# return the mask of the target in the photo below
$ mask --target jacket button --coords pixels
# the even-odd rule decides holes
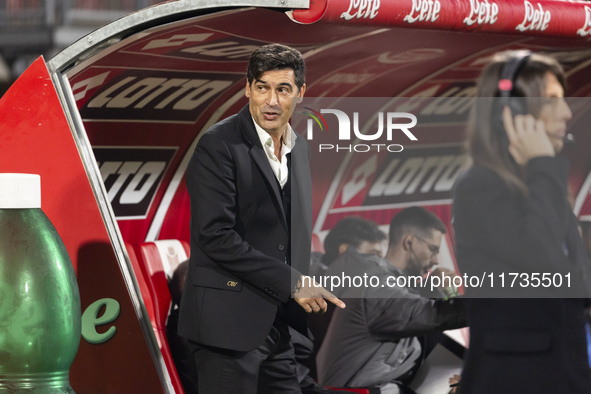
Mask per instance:
[[[279,250],[281,251],[285,250],[285,246],[283,244],[279,244],[278,247]]]

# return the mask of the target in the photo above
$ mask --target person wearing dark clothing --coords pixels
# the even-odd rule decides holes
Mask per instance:
[[[330,264],[351,247],[357,249],[360,253],[367,254],[383,255],[382,241],[386,240],[386,235],[380,230],[375,222],[356,216],[350,216],[340,220],[328,233],[324,240],[324,247],[325,253],[320,256],[313,256],[311,263],[310,276],[319,276],[323,275]]]
[[[367,387],[380,386],[383,393],[401,393],[401,381],[407,382],[412,378],[422,359],[423,349],[419,336],[464,326],[465,322],[461,299],[446,300],[425,298],[412,286],[403,284],[418,279],[437,263],[437,256],[445,226],[436,216],[422,208],[414,207],[403,210],[391,221],[388,251],[385,258],[361,254],[352,248],[331,264],[326,274],[333,277],[379,278],[373,284],[361,286],[349,285],[334,290],[335,295],[347,300],[347,309],[335,311],[323,344],[317,356],[319,382],[325,385],[347,387]]]
[[[585,326],[588,291],[589,263],[577,229],[577,223],[567,199],[568,161],[559,155],[563,148],[567,121],[573,116],[564,98],[565,76],[559,63],[548,56],[520,51],[509,51],[495,55],[483,71],[479,81],[477,97],[499,97],[494,100],[477,99],[470,130],[469,143],[472,166],[459,177],[454,189],[453,218],[456,240],[456,256],[460,270],[469,276],[494,275],[498,283],[480,288],[466,288],[466,300],[466,310],[470,331],[470,343],[459,388],[460,394],[520,394],[524,393],[551,394],[561,393],[578,394],[591,393]],[[536,277],[561,275],[572,274],[572,287],[547,288],[533,285]],[[532,286],[510,286],[508,280],[502,289],[499,274],[509,278],[512,272],[533,279]],[[521,105],[516,97],[524,98]]]
[[[191,253],[188,276],[181,299],[179,322],[179,333],[191,342],[199,376],[199,390],[204,393],[250,394],[272,392],[299,392],[293,349],[289,333],[289,325],[307,336],[307,313],[323,313],[326,309],[326,299],[344,307],[342,302],[323,289],[304,283],[302,276],[308,273],[310,259],[312,211],[311,197],[310,148],[305,138],[298,138],[288,122],[297,99],[303,97],[306,88],[304,60],[298,50],[279,44],[269,44],[259,48],[251,54],[248,65],[245,95],[249,100],[248,104],[236,114],[217,123],[201,136],[187,169],[187,187],[191,202]]]
[[[178,305],[180,301],[188,270],[188,259],[177,266],[172,277],[169,281],[169,288],[171,295],[172,303],[171,312],[168,318],[166,328],[166,333],[172,357],[183,388],[186,394],[198,394],[198,384],[197,369],[194,358],[191,352],[192,347],[188,340],[177,333],[178,327]],[[320,387],[309,374],[310,370],[301,363],[312,355],[313,347],[313,343],[309,338],[304,336],[294,329],[289,330],[295,353],[298,380],[303,394],[323,394],[334,393],[334,391]],[[339,393],[348,393],[345,391],[339,391]]]
[[[198,394],[198,385],[197,370],[194,358],[191,352],[191,346],[188,340],[178,334],[178,318],[179,314],[178,307],[188,271],[189,262],[186,260],[178,265],[175,269],[172,277],[168,283],[172,302],[171,311],[166,324],[166,335],[172,357],[183,388],[186,394]]]

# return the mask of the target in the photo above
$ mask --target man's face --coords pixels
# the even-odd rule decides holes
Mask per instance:
[[[566,134],[566,122],[571,119],[572,113],[568,105],[564,99],[564,90],[554,74],[548,72],[546,76],[546,88],[545,97],[551,98],[548,104],[545,104],[542,108],[539,115],[539,119],[543,121],[547,133],[556,153],[561,153],[564,144],[563,139]]]
[[[303,97],[305,90],[305,83],[299,91],[295,83],[295,75],[293,69],[287,68],[288,69],[275,70],[264,72],[259,79],[252,80],[252,84],[246,83],[245,95],[249,98],[249,109],[252,116],[257,124],[271,135],[280,136],[285,132],[286,126],[291,116],[293,110],[292,105],[292,97]]]
[[[407,265],[407,274],[412,275],[423,275],[428,272],[429,269],[438,264],[438,256],[442,238],[443,235],[441,231],[432,228],[430,237],[421,237],[423,236],[413,234],[413,239],[410,247],[411,251],[408,264]]]
[[[377,256],[382,257],[383,255],[383,243],[381,242],[377,242],[373,243],[368,241],[363,241],[357,248],[358,252],[362,254],[373,254]]]

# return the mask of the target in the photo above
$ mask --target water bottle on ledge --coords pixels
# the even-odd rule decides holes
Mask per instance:
[[[69,382],[69,369],[77,352],[81,335],[81,310],[79,292],[73,267],[66,249],[58,233],[41,209],[40,176],[30,174],[0,174],[0,392],[21,393],[74,393]]]

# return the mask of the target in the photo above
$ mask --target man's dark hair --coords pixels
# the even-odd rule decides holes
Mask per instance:
[[[300,52],[293,48],[280,44],[269,44],[261,47],[256,50],[251,54],[247,70],[247,79],[250,86],[254,80],[261,78],[262,74],[268,71],[287,69],[288,68],[293,69],[296,86],[301,89],[305,82],[305,65],[304,60]]]
[[[356,248],[364,241],[372,243],[380,242],[386,239],[386,235],[378,227],[377,223],[360,217],[350,216],[339,221],[330,231],[327,235],[324,241],[325,254],[322,259],[323,263],[327,265],[331,264],[339,255],[339,246],[342,244],[347,244]]]
[[[185,260],[178,265],[175,269],[172,278],[168,282],[169,289],[171,294],[171,299],[174,305],[180,305],[180,301],[189,267],[189,260]]]
[[[421,207],[414,206],[402,210],[392,218],[389,231],[389,244],[392,246],[397,244],[401,240],[403,236],[409,233],[413,233],[423,237],[428,238],[432,236],[432,230],[435,229],[445,234],[447,231],[444,224],[436,215]]]

